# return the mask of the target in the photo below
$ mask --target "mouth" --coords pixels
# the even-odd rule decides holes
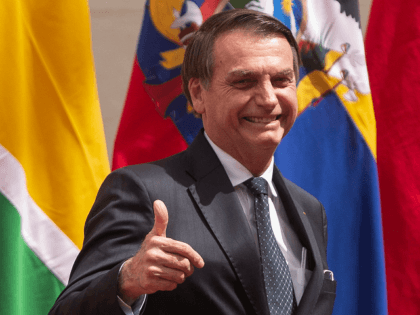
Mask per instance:
[[[273,117],[256,117],[254,116],[244,117],[245,120],[250,122],[253,123],[262,123],[266,124],[272,122],[276,120],[279,120],[281,116],[281,114]]]

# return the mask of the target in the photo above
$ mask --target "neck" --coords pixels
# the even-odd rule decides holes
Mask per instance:
[[[256,148],[254,147],[250,147],[245,150],[235,150],[235,147],[222,147],[218,146],[228,154],[235,159],[251,172],[253,176],[257,177],[263,174],[268,168],[272,160],[274,154],[275,148],[271,147],[260,147]]]
[[[275,150],[277,146],[265,146],[258,147],[248,146],[246,143],[242,146],[227,146],[223,143],[216,143],[206,132],[207,139],[214,145],[215,145],[243,165],[253,176],[258,177],[264,173],[269,167],[273,157]]]
[[[268,168],[269,167],[273,157],[273,153],[269,154],[261,154],[261,152],[258,153],[260,154],[254,155],[249,155],[243,158],[239,158],[232,155],[235,159],[236,159],[243,165],[256,177],[261,176]]]

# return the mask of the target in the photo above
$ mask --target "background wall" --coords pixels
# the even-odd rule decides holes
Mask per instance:
[[[110,160],[112,159],[114,141],[119,123],[131,74],[131,71],[134,59],[137,40],[141,25],[145,0],[90,0],[89,3],[91,12],[92,34],[93,50],[94,54],[98,89],[104,124],[108,153]],[[367,24],[372,0],[359,0],[362,30],[365,35]]]

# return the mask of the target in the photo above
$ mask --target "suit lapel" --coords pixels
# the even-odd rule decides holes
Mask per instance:
[[[269,314],[264,287],[259,253],[241,205],[234,189],[223,167],[212,149],[201,133],[187,151],[190,155],[189,160],[190,167],[189,172],[197,181],[188,188],[191,194],[221,247],[229,260],[257,314]]]
[[[303,246],[307,248],[312,255],[315,263],[312,275],[306,287],[298,308],[296,314],[299,315],[310,314],[313,309],[314,309],[322,287],[323,277],[323,266],[319,248],[316,241],[315,236],[309,221],[304,211],[299,204],[294,202],[290,193],[286,186],[284,179],[279,170],[275,167],[273,176],[273,180],[287,213],[289,220],[300,239]]]

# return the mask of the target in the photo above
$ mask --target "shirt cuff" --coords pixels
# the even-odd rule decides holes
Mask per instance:
[[[118,302],[121,308],[125,315],[139,315],[145,304],[146,299],[147,295],[142,295],[130,306],[123,301],[119,296],[117,296]]]

